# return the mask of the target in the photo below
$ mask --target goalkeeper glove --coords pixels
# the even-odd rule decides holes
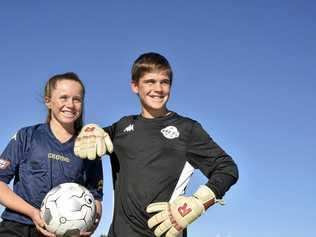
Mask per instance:
[[[89,124],[84,126],[76,139],[74,147],[74,153],[81,158],[87,158],[91,160],[93,160],[98,156],[103,156],[107,151],[112,154],[113,150],[113,145],[111,140],[109,136],[102,128],[95,124]]]
[[[178,236],[181,232],[185,228],[202,214],[209,207],[218,201],[215,196],[215,195],[211,189],[204,185],[202,185],[196,192],[193,196],[188,197],[182,196],[177,197],[174,201],[169,202],[161,202],[153,203],[148,206],[146,210],[148,213],[159,212],[153,216],[148,220],[148,224],[149,228],[153,228],[154,226],[158,225],[154,231],[155,236],[161,236],[166,232],[166,237],[174,237]]]

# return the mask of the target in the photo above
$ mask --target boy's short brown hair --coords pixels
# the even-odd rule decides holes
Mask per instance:
[[[172,69],[167,59],[163,56],[157,53],[151,52],[147,53],[145,53],[141,55],[135,60],[131,71],[132,77],[132,81],[137,82],[138,82],[141,77],[143,77],[145,73],[157,72],[165,72],[169,78],[171,85],[173,74]]]

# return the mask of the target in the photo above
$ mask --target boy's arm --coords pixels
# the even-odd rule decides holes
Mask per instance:
[[[147,212],[150,213],[159,212],[148,220],[148,225],[150,229],[157,225],[153,233],[157,236],[162,236],[165,232],[167,237],[173,237],[178,236],[181,232],[184,229],[195,220],[211,206],[217,203],[223,204],[223,200],[218,199],[223,197],[225,193],[238,179],[238,170],[236,165],[230,156],[216,144],[197,122],[192,125],[191,134],[188,138],[187,153],[188,162],[195,168],[201,170],[204,175],[208,177],[208,181],[205,185],[201,185],[199,189],[191,196],[179,196],[174,201],[150,204],[147,208]]]
[[[232,185],[236,183],[238,179],[238,169],[236,164],[232,158],[216,143],[202,127],[197,121],[193,125],[189,139],[186,156],[187,156],[189,162],[195,169],[199,169],[208,179],[208,181],[205,185],[209,187],[215,194],[218,199],[222,198]]]

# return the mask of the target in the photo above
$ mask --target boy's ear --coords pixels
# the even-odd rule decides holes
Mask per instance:
[[[134,81],[131,81],[130,85],[133,92],[137,94],[138,92],[138,83]]]

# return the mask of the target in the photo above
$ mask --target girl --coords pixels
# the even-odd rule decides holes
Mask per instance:
[[[36,125],[20,129],[10,142],[0,157],[0,203],[6,207],[2,215],[3,220],[0,224],[0,236],[8,237],[19,236],[23,237],[54,236],[54,234],[48,232],[44,227],[44,222],[41,218],[39,209],[42,201],[47,192],[61,183],[70,182],[75,182],[83,185],[89,189],[97,201],[97,220],[93,229],[95,229],[101,216],[102,182],[103,177],[101,160],[96,160],[92,161],[79,159],[73,154],[73,148],[75,139],[82,126],[85,89],[83,84],[77,75],[73,73],[66,73],[53,76],[46,84],[45,89],[45,102],[48,112],[46,123]],[[13,192],[7,185],[13,179]],[[88,233],[81,233],[81,235],[89,235],[93,232]]]

